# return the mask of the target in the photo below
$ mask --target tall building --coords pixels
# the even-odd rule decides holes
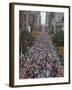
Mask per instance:
[[[62,31],[64,27],[64,13],[60,13],[62,12],[58,13],[60,12],[57,13],[56,12],[53,20],[54,32]]]
[[[62,30],[63,30],[64,24],[64,14],[60,12],[61,13],[57,12],[46,12],[46,30],[49,30],[55,33],[56,32]]]
[[[28,12],[26,11],[20,11],[19,14],[19,26],[20,24],[19,29],[20,31],[25,30],[27,30],[28,22]]]
[[[20,20],[19,18],[20,24],[20,30],[28,30],[30,26],[30,29],[35,28],[33,27],[37,28],[35,27],[40,27],[41,21],[41,19],[40,12],[34,11],[20,11]]]
[[[41,16],[40,18],[40,12],[34,11],[20,11],[19,14],[19,45],[20,43],[19,47],[20,53],[21,55],[25,53],[24,52],[28,49],[26,49],[27,44],[26,46],[27,42],[28,44],[27,39],[27,35],[29,35],[29,33],[30,33],[34,30],[40,30],[40,26],[41,22],[40,20]]]

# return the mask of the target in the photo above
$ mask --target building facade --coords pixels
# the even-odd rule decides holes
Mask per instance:
[[[54,33],[55,33],[64,29],[64,13],[59,12],[61,13],[57,12],[46,12],[46,30],[49,30],[53,32]]]
[[[27,51],[25,50],[27,45],[25,44],[28,44],[27,37],[30,33],[31,34],[32,31],[36,30],[40,30],[40,26],[41,22],[40,17],[41,19],[40,14],[40,12],[34,11],[20,11],[19,14],[19,46],[20,54],[23,53],[24,55],[24,51]]]

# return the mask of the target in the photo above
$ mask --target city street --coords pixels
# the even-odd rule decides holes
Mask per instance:
[[[39,36],[37,36],[36,41],[35,39],[33,46],[28,50],[28,54],[25,59],[25,57],[23,57],[23,58],[20,70],[20,78],[47,78],[52,77],[63,76],[63,66],[61,64],[59,56],[58,57],[56,49],[52,44],[52,43],[50,39],[50,37],[46,31],[45,33],[45,29],[43,26],[41,32]]]

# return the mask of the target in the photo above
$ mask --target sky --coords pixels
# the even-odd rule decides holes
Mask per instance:
[[[46,16],[46,12],[41,12],[41,23],[44,24],[45,24]]]

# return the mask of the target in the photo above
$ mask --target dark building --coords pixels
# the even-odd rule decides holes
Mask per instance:
[[[34,30],[40,30],[40,26],[41,22],[40,17],[41,19],[40,12],[34,11],[20,11],[19,14],[19,42],[20,46],[19,44],[20,48],[20,54],[23,53],[24,53],[25,47],[26,42],[27,44],[26,39],[26,35],[29,35],[26,33],[30,33]]]
[[[60,31],[64,29],[64,13],[58,12],[47,12],[46,15],[46,29],[50,28],[48,29],[53,30],[54,33]]]

